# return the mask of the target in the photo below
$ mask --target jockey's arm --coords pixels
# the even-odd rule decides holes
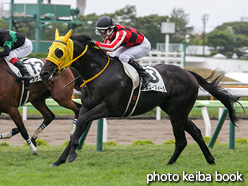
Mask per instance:
[[[122,43],[125,38],[127,33],[123,30],[119,30],[121,31],[116,32],[116,36],[114,40],[110,43],[102,43],[98,41],[95,41],[95,45],[102,49],[106,51],[113,51],[117,49]]]

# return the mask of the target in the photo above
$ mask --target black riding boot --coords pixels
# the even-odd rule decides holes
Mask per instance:
[[[14,63],[14,67],[15,65],[20,71],[22,75],[22,77],[18,77],[18,80],[26,80],[30,81],[32,78],[30,74],[24,64],[18,60]]]
[[[150,81],[154,80],[153,79],[150,75],[150,74],[146,72],[144,68],[138,63],[135,61],[131,59],[128,61],[129,64],[135,68],[140,76],[141,78],[142,76],[143,81],[142,88],[146,88],[146,87]]]

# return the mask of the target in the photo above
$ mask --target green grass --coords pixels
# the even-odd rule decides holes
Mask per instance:
[[[44,146],[38,147],[38,156],[31,155],[28,147],[15,147],[11,146],[5,147],[0,146],[0,185],[16,185],[20,186],[49,185],[53,186],[57,185],[62,186],[75,185],[86,186],[139,186],[146,185],[147,174],[151,174],[154,171],[159,174],[169,174],[167,173],[178,174],[181,178],[180,183],[170,182],[155,182],[150,185],[202,185],[247,185],[248,177],[248,170],[247,166],[248,158],[248,144],[236,144],[236,150],[228,150],[228,144],[216,144],[211,151],[216,160],[216,165],[211,165],[207,164],[199,148],[196,144],[189,144],[183,152],[175,164],[168,166],[166,164],[173,152],[174,148],[174,144],[168,144],[166,145],[130,145],[104,146],[104,152],[96,152],[96,146],[85,146],[82,150],[78,151],[78,159],[72,163],[67,163],[57,167],[49,168],[50,164],[57,160],[65,146]],[[210,182],[182,182],[182,175],[183,171],[194,174],[198,171],[205,174],[211,174],[214,180],[214,175],[215,171],[224,174],[233,174],[239,171],[242,175],[245,182],[227,183],[224,182],[218,183],[214,181]]]

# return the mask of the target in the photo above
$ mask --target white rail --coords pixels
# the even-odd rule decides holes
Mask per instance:
[[[144,65],[148,65],[165,64],[169,64],[178,66],[182,68],[184,67],[183,57],[183,53],[181,52],[164,52],[156,51],[151,51],[148,56],[138,59],[135,61],[139,62]]]

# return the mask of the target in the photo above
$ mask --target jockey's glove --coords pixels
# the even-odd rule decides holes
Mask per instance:
[[[86,40],[85,44],[89,45],[90,46],[95,46],[95,42],[92,38],[91,40]]]

